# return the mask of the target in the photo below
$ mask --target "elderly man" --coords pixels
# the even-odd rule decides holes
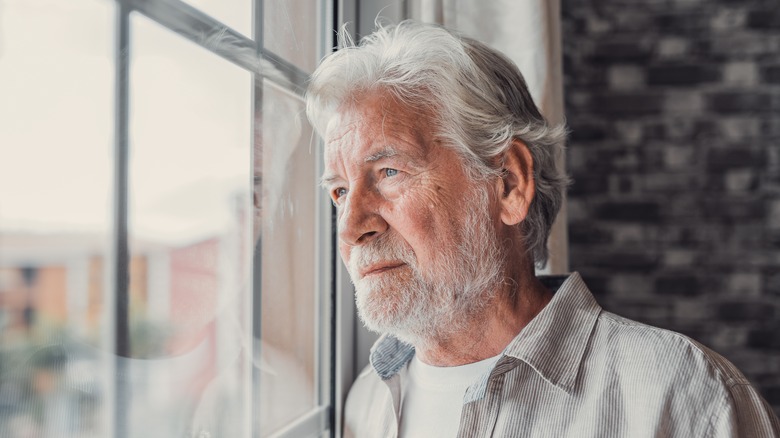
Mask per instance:
[[[349,47],[326,58],[313,76],[307,98],[307,113],[327,145],[323,182],[337,208],[339,249],[354,283],[359,314],[368,328],[384,334],[371,351],[371,366],[359,376],[350,393],[345,412],[345,436],[367,437],[602,436],[780,436],[778,420],[743,375],[722,357],[682,335],[632,322],[601,309],[577,273],[557,282],[534,276],[534,264],[545,264],[549,231],[561,204],[567,177],[554,165],[566,128],[548,124],[537,109],[517,68],[502,55],[480,43],[434,26],[406,22],[376,31],[357,47]]]

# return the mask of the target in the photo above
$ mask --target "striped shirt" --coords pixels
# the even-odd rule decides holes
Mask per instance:
[[[470,385],[464,396],[457,437],[780,437],[780,423],[766,402],[732,364],[716,353],[680,334],[644,325],[602,310],[578,274],[574,272],[560,285],[551,302],[510,342],[493,368]],[[370,366],[362,372],[351,389],[345,409],[344,436],[361,438],[398,437],[402,391],[409,361],[414,355],[413,347],[389,336],[382,336],[372,348]]]

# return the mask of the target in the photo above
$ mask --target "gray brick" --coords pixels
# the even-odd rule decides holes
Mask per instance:
[[[625,246],[629,246],[633,244],[640,244],[645,243],[644,225],[636,224],[627,224],[624,223],[620,224],[616,224],[609,226],[612,233],[613,239],[616,245]]]
[[[699,177],[695,174],[681,173],[654,172],[645,174],[642,178],[643,188],[646,193],[651,194],[661,193],[662,194],[677,194],[691,190],[697,186]]]
[[[698,183],[699,175],[689,175],[689,184],[685,185],[679,185],[677,189],[674,193],[677,196],[669,196],[663,206],[664,216],[675,222],[665,224],[667,227],[681,225],[680,220],[686,220],[693,222],[699,222],[702,218],[699,210],[698,199],[692,196],[679,196],[680,193],[697,193],[699,182]],[[686,224],[690,222],[683,222]]]
[[[721,59],[726,60],[731,60],[752,59],[758,56],[771,56],[777,53],[778,48],[780,48],[780,36],[776,35],[755,33],[739,33],[735,34],[714,36],[706,41],[706,45],[702,49],[706,51],[715,60]]]
[[[714,93],[708,96],[708,106],[714,111],[720,113],[751,112],[762,112],[771,110],[773,106],[772,94],[765,92],[739,92],[730,91]]]
[[[607,129],[606,124],[599,121],[594,123],[585,121],[586,122],[572,123],[569,127],[570,131],[569,140],[572,142],[589,142],[602,140],[607,138]]]
[[[756,272],[739,272],[730,275],[727,282],[726,287],[727,290],[730,295],[736,295],[745,298],[751,298],[760,297],[763,285],[762,282],[763,279],[761,274]]]
[[[663,107],[663,96],[657,93],[645,92],[632,93],[626,92],[624,93],[602,93],[596,96],[594,100],[593,110],[601,114],[628,116],[645,116],[651,114],[659,113]]]
[[[725,187],[728,192],[732,194],[739,193],[749,192],[755,189],[757,184],[756,172],[752,169],[734,169],[726,172],[724,176],[725,182]]]
[[[608,20],[594,14],[588,14],[585,20],[585,25],[588,34],[595,35],[604,34],[610,32],[614,27],[612,23]]]
[[[705,14],[687,14],[674,11],[672,12],[658,14],[655,19],[655,28],[665,34],[671,33],[674,34],[689,34],[703,32],[709,28],[709,16]]]
[[[625,298],[636,298],[642,296],[651,297],[652,295],[653,285],[645,275],[635,274],[621,274],[623,273],[611,276],[608,281],[608,288],[615,296]]]
[[[720,71],[716,66],[697,64],[672,64],[670,65],[659,65],[649,67],[647,71],[647,84],[654,85],[687,86],[708,83],[718,81],[721,76]]]
[[[738,117],[719,117],[719,133],[722,138],[730,142],[744,142],[744,140],[753,139],[757,138],[761,136],[761,121],[754,117]]]
[[[780,296],[780,271],[773,270],[764,276],[764,282],[763,287],[767,294],[768,295],[778,297],[776,296]]]
[[[759,167],[765,162],[766,152],[759,149],[750,149],[727,148],[723,149],[713,149],[709,151],[707,159],[707,167],[710,172],[721,172],[725,170],[739,168],[755,168]]]
[[[591,215],[586,202],[580,198],[571,196],[567,200],[567,218],[569,221],[569,223],[580,221],[588,220]]]
[[[565,93],[565,102],[567,107],[572,108],[589,108],[592,104],[592,93],[588,92],[574,91],[575,92]]]
[[[618,139],[620,139],[625,145],[629,146],[638,144],[643,140],[644,132],[643,126],[641,121],[635,121],[617,120],[612,122],[613,128]]]
[[[689,40],[685,38],[677,36],[662,36],[658,41],[655,47],[655,54],[657,58],[664,60],[673,60],[682,59],[688,56],[691,51],[691,44]]]
[[[579,145],[572,141],[571,140],[566,154],[567,168],[569,172],[574,173],[582,170],[586,170],[587,164],[588,162],[589,148],[584,146]]]
[[[688,249],[668,249],[664,251],[662,258],[664,267],[673,268],[692,268],[697,259],[696,251]]]
[[[751,11],[747,19],[747,25],[754,29],[764,29],[777,31],[780,27],[780,12],[776,5],[772,9]]]
[[[706,128],[706,124],[687,115],[685,116],[670,117],[663,121],[663,140],[692,140],[698,137],[704,128]],[[698,93],[694,102],[688,102],[688,104],[697,108],[701,106],[702,101]],[[680,95],[680,92],[674,92],[673,95]],[[672,105],[670,98],[666,103]],[[685,99],[685,95],[680,99]],[[692,112],[694,115],[698,112]]]
[[[668,91],[666,94],[663,107],[666,114],[680,114],[688,116],[688,115],[700,113],[704,107],[704,100],[701,91],[681,90],[676,90],[674,91]]]
[[[670,2],[673,6],[680,7],[688,8],[697,7],[706,4],[708,0],[672,0]]]
[[[663,274],[658,277],[655,282],[655,289],[656,293],[662,295],[685,296],[694,296],[700,294],[698,280],[694,275],[683,273],[678,274]]]
[[[687,168],[693,164],[694,160],[695,150],[689,146],[682,145],[678,146],[671,146],[664,148],[664,163],[666,168],[671,169],[678,169]]]
[[[590,222],[581,222],[570,222],[568,229],[568,235],[569,239],[572,244],[583,245],[608,244],[612,242],[612,235],[609,231]]]
[[[584,172],[586,173],[573,173],[571,176],[573,182],[569,189],[568,193],[573,196],[603,193],[607,190],[608,184],[608,175],[601,173]]]
[[[776,199],[768,202],[767,207],[767,225],[770,230],[780,230],[780,199]]]
[[[752,61],[739,61],[726,64],[723,70],[723,82],[730,85],[750,87],[755,86],[758,82],[759,73],[756,63]]]
[[[674,301],[673,306],[673,314],[676,320],[680,321],[691,320],[705,320],[711,318],[713,313],[712,308],[707,302],[703,302],[697,297],[690,298],[688,297],[682,296]]]
[[[759,220],[765,216],[766,205],[762,200],[756,199],[727,198],[720,196],[716,199],[705,199],[701,201],[702,209],[703,213],[708,216],[715,216],[719,217],[722,223],[732,224],[736,221],[753,220]]]
[[[637,189],[637,177],[633,175],[628,175],[614,174],[608,176],[609,180],[609,194],[625,194],[634,193]]]
[[[774,316],[774,309],[765,303],[757,302],[734,301],[719,304],[718,309],[718,318],[727,322],[761,320],[772,319]]]
[[[622,91],[640,89],[645,87],[645,72],[643,68],[637,65],[615,65],[609,67],[608,74],[609,89]]]
[[[761,73],[762,79],[766,82],[776,84],[780,83],[780,65],[769,65],[761,68]]]
[[[595,214],[599,219],[607,221],[639,222],[650,223],[658,222],[660,219],[660,207],[658,203],[646,201],[626,201],[624,202],[607,202],[598,207]]]
[[[595,63],[603,64],[624,63],[643,63],[649,60],[652,54],[652,45],[645,41],[620,41],[610,37],[610,40],[604,41],[598,45],[588,59]]]
[[[767,388],[764,392],[765,397],[768,403],[772,404],[776,412],[777,411],[780,410],[780,385],[776,386],[772,386]]]
[[[763,349],[780,350],[780,336],[776,336],[780,331],[780,326],[775,329],[760,329],[752,330],[748,335],[747,345],[754,348]]]
[[[721,351],[728,349],[738,348],[746,344],[748,337],[748,329],[744,327],[736,327],[732,324],[724,324],[715,328],[712,337],[712,343],[711,347]]]
[[[747,21],[747,12],[745,9],[725,8],[719,8],[713,15],[710,20],[710,25],[712,30],[717,32],[732,31],[738,30],[744,27]]]
[[[639,248],[635,250],[618,250],[607,252],[588,252],[589,266],[605,268],[612,270],[629,273],[638,271],[646,273],[656,268],[659,263],[659,257],[645,248]]]
[[[762,136],[764,136],[768,139],[775,139],[780,138],[780,115],[775,113],[766,119],[761,121],[761,130]]]

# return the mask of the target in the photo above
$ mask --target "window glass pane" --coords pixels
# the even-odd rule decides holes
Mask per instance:
[[[312,150],[312,131],[304,115],[304,104],[300,99],[267,82],[262,88],[262,110],[257,138],[255,168],[260,171],[263,183],[261,239],[262,243],[262,278],[255,277],[255,281],[261,281],[261,352],[260,375],[256,382],[260,403],[261,435],[265,436],[315,407],[318,370],[316,356],[316,344],[325,336],[317,330],[318,314],[315,278],[315,263],[318,259],[315,248],[317,176],[315,156]]]
[[[318,60],[317,56],[319,47],[319,0],[257,0],[264,3],[264,27],[263,31],[264,47],[307,72],[313,72]]]
[[[5,0],[0,3],[0,209],[0,436],[70,437],[77,436],[107,436],[106,405],[110,385],[107,348],[100,335],[106,261],[111,220],[110,196],[113,178],[114,42],[114,3],[100,0]]]
[[[248,404],[251,399],[251,337],[249,316],[251,251],[251,74],[135,13],[131,18],[129,223],[131,255],[130,278],[130,324],[132,357],[126,361],[128,384],[131,390],[127,408],[131,438],[191,436],[243,437],[249,427]]]
[[[253,13],[252,0],[182,0],[220,21],[229,27],[247,36],[252,36],[252,19]]]

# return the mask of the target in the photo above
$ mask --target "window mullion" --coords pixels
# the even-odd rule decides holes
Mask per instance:
[[[106,312],[113,312],[112,324],[107,326],[113,328],[114,365],[113,390],[113,437],[126,438],[128,429],[128,408],[129,403],[128,383],[126,377],[126,358],[131,356],[129,321],[129,280],[128,213],[128,168],[129,96],[129,58],[130,52],[129,31],[129,17],[130,9],[125,1],[119,1],[118,6],[117,32],[115,56],[116,79],[115,88],[115,170],[114,199],[113,268],[112,277],[115,284],[107,291],[113,296],[106,302],[114,305],[105,306]]]

